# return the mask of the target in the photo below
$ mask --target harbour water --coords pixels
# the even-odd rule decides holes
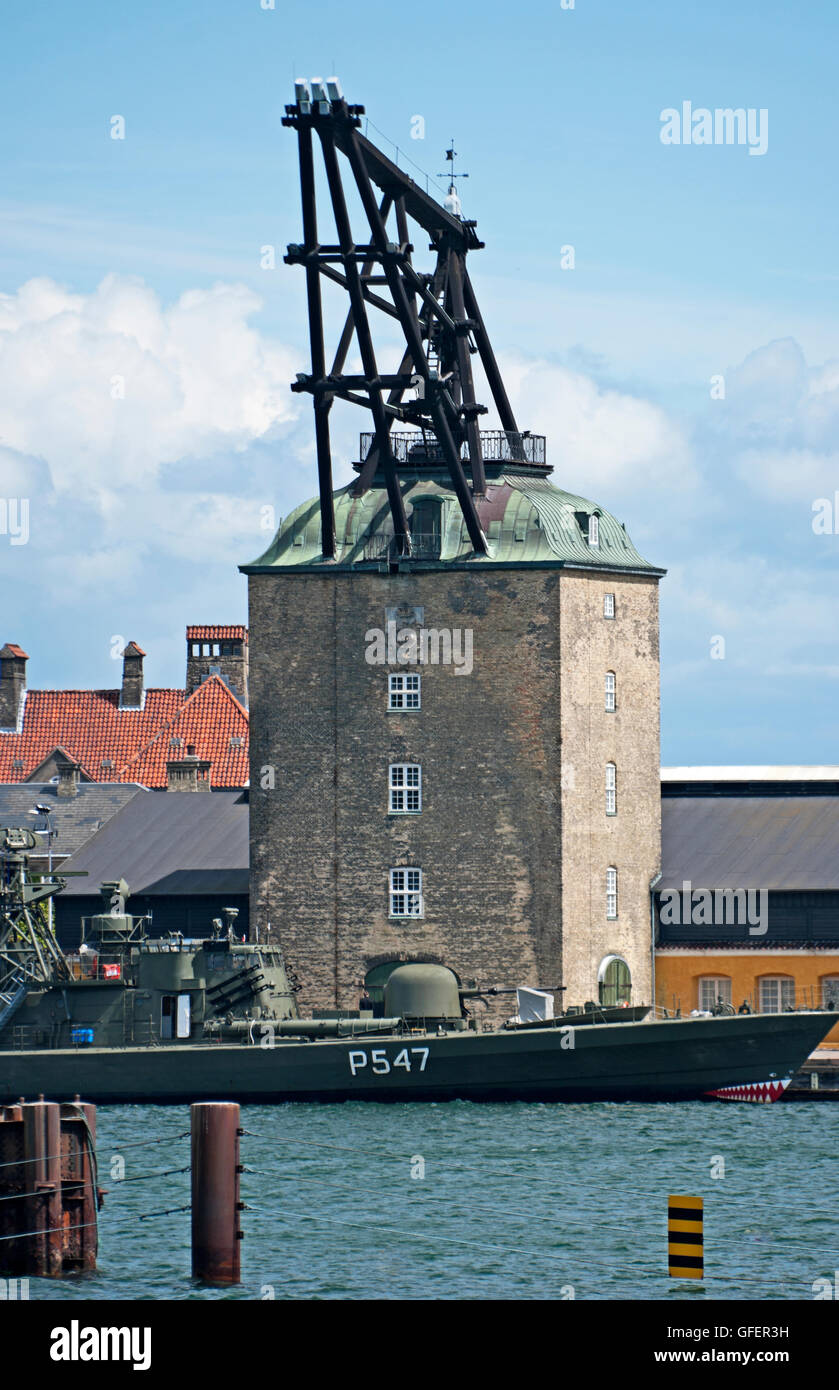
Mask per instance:
[[[187,1107],[103,1106],[98,1111],[99,1182],[108,1192],[100,1219],[100,1267],[95,1275],[58,1281],[30,1280],[30,1299],[526,1299],[813,1300],[813,1283],[839,1270],[836,1159],[839,1107],[828,1104],[701,1104],[480,1105],[461,1103],[437,1104],[243,1107],[243,1284],[232,1290],[203,1289],[190,1278],[189,1210],[189,1113]],[[666,1273],[666,1204],[670,1193],[701,1195],[705,1201],[706,1279],[701,1283],[672,1281]]]

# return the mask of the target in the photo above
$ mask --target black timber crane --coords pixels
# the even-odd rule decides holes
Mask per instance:
[[[287,106],[283,123],[298,133],[304,242],[288,246],[285,263],[305,266],[312,373],[299,375],[291,390],[313,395],[323,555],[334,559],[336,546],[329,416],[335,398],[367,408],[374,418],[372,440],[352,489],[359,496],[370,488],[377,473],[384,476],[398,554],[411,555],[411,534],[399,480],[399,463],[390,437],[394,421],[413,426],[448,470],[474,552],[485,554],[488,548],[476,505],[487,489],[478,417],[488,409],[476,400],[470,355],[478,352],[505,437],[504,457],[525,462],[525,436],[520,435],[466,266],[467,251],[482,247],[473,222],[459,217],[459,201],[451,189],[443,207],[359,132],[364,108],[346,103],[337,78],[296,81],[296,103]],[[320,277],[341,286],[349,296],[349,307],[331,366],[327,370]],[[379,371],[368,307],[397,320],[405,342],[397,372]],[[319,242],[313,135],[320,141],[338,243]],[[353,237],[339,154],[347,162],[369,229],[369,240],[360,245]],[[432,271],[422,273],[413,266],[410,221],[427,235],[437,260]],[[360,374],[347,374],[344,369],[354,336],[363,367]],[[387,230],[392,217],[396,232]]]

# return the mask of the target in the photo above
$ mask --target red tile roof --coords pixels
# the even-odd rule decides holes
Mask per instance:
[[[17,645],[12,643],[6,643],[2,649],[2,653],[23,659],[28,660],[28,654],[21,648]]]
[[[199,625],[186,627],[186,641],[194,640],[198,641],[241,640],[247,642],[248,636],[248,629],[243,625]]]
[[[119,709],[120,690],[80,691],[27,691],[21,732],[0,732],[0,782],[22,782],[60,745],[92,780],[104,782],[141,782],[148,787],[166,787],[166,761],[184,755],[188,744],[193,744],[198,757],[210,760],[210,785],[217,787],[242,787],[248,780],[248,714],[221,678],[212,675],[189,695],[179,689],[147,689],[142,709]],[[170,738],[181,737],[183,745],[170,747]],[[243,738],[242,747],[231,747],[231,738]]]

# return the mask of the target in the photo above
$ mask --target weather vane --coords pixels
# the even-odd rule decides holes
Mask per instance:
[[[438,177],[448,179],[450,183],[450,192],[455,191],[455,180],[459,178],[469,178],[469,173],[456,173],[454,165],[458,154],[454,147],[454,142],[452,137],[452,142],[446,153],[446,158],[451,167],[448,171],[438,174]]]

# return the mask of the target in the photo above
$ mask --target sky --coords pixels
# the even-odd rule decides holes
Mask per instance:
[[[439,175],[452,137],[458,150],[464,215],[476,219],[486,249],[470,253],[471,276],[522,427],[545,434],[555,483],[616,513],[645,557],[668,571],[661,584],[663,764],[839,763],[837,593],[839,558],[839,368],[835,68],[839,10],[825,0],[797,8],[779,0],[713,0],[677,4],[638,0],[523,0],[514,8],[474,0],[412,7],[250,0],[25,5],[17,0],[4,13],[0,206],[0,635],[28,651],[32,687],[116,686],[123,639],[145,648],[148,685],[183,684],[186,623],[247,621],[246,580],[236,569],[265,550],[273,523],[317,490],[310,403],[287,389],[309,360],[302,270],[282,265],[286,245],[301,238],[296,139],[280,122],[296,76],[339,75],[348,100],[366,106],[369,137],[414,174]],[[751,143],[663,143],[662,132],[690,101],[689,130],[703,109],[742,108],[754,116]],[[367,416],[347,405],[334,413],[336,483],[348,480]]]

